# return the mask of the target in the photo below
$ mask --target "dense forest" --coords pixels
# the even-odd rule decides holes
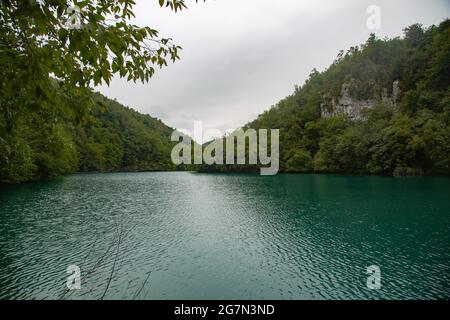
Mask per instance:
[[[438,25],[425,29],[418,24],[405,28],[403,38],[387,39],[377,39],[373,34],[363,45],[352,47],[346,52],[341,51],[332,65],[322,73],[314,69],[303,86],[295,88],[295,92],[243,128],[280,128],[280,170],[286,172],[361,173],[394,175],[450,174],[450,19]],[[235,166],[220,165],[212,167],[202,166],[201,171],[216,171],[257,170],[253,165],[240,169]]]
[[[305,84],[243,128],[280,129],[280,170],[284,172],[357,173],[396,175],[450,174],[450,19],[425,29],[418,24],[405,28],[403,38],[379,39],[373,35],[363,44],[340,52],[331,66],[322,73],[314,69]],[[99,84],[102,77],[108,82],[114,72],[134,72],[133,68],[127,71],[118,66],[100,69],[93,73],[81,74],[76,70],[63,79],[67,70],[55,71],[69,61],[62,60],[58,65],[46,66],[52,58],[50,45],[35,45],[22,41],[23,37],[5,23],[1,26],[0,59],[0,183],[12,183],[49,178],[77,171],[87,172],[181,170],[187,168],[174,165],[171,160],[171,150],[175,143],[170,141],[171,129],[158,120],[125,107],[89,89],[89,79]],[[258,166],[238,166],[216,165],[189,167],[200,171],[256,171]],[[79,54],[88,56],[86,63],[96,63],[82,47]],[[137,71],[136,80],[149,78]],[[72,37],[82,31],[71,30]],[[18,19],[12,12],[11,21]],[[9,21],[6,14],[1,19]]]
[[[172,164],[170,155],[174,144],[170,139],[173,129],[167,126],[157,119],[139,113],[97,93],[91,95],[95,105],[88,116],[78,123],[65,113],[58,114],[56,108],[53,115],[43,112],[28,112],[19,115],[14,130],[8,131],[7,115],[0,113],[0,129],[3,133],[0,137],[0,181],[10,183],[49,178],[76,171],[88,172],[176,170],[178,168]]]
[[[148,82],[155,72],[155,68],[167,66],[169,62],[178,60],[181,47],[172,42],[171,38],[161,36],[157,30],[148,26],[139,27],[131,21],[135,14],[134,1],[99,1],[91,0],[79,1],[57,0],[1,0],[0,5],[0,183],[12,183],[49,178],[76,171],[151,170],[175,170],[170,160],[171,141],[170,136],[172,130],[159,121],[126,108],[93,92],[93,86],[110,83],[114,75],[129,81]],[[160,6],[176,12],[186,9],[185,0],[157,0]]]

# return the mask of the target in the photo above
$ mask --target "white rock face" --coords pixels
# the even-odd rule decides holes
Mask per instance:
[[[321,104],[321,114],[323,118],[327,118],[335,116],[339,114],[346,114],[353,120],[360,120],[364,119],[363,110],[375,106],[378,102],[393,108],[396,108],[396,103],[400,92],[399,85],[399,81],[395,81],[393,84],[393,92],[392,97],[389,96],[386,88],[383,89],[381,93],[380,99],[357,100],[350,96],[350,86],[346,83],[342,84],[341,95],[337,100],[334,96],[331,102],[331,106],[327,105],[324,103]]]

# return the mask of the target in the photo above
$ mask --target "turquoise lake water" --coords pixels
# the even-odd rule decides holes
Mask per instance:
[[[404,178],[319,175],[281,175],[273,176],[182,173],[140,173],[78,174],[51,181],[0,188],[0,299],[306,299],[450,299],[450,178]],[[80,266],[82,282],[80,290],[66,291],[67,269],[70,265]],[[367,286],[367,266],[378,265],[381,272],[381,289],[372,291]]]

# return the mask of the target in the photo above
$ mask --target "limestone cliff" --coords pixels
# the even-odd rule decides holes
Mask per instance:
[[[338,115],[339,114],[347,114],[352,120],[362,120],[364,117],[363,109],[371,108],[378,104],[382,104],[393,108],[397,108],[397,102],[400,91],[399,86],[399,81],[394,81],[392,89],[392,95],[388,96],[388,91],[385,87],[377,98],[375,97],[371,99],[361,100],[353,97],[350,93],[350,86],[347,82],[342,85],[341,94],[338,98],[332,96],[330,104],[325,102],[321,103],[321,113],[322,117],[326,118]],[[327,100],[325,96],[323,100]]]

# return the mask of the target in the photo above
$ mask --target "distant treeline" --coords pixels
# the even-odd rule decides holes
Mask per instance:
[[[424,29],[420,24],[412,25],[404,30],[404,37],[381,40],[372,35],[365,44],[351,48],[346,52],[341,51],[332,65],[322,73],[314,69],[304,86],[296,87],[296,91],[243,128],[255,128],[280,129],[280,170],[286,172],[367,173],[371,174],[404,175],[437,174],[449,175],[450,168],[450,20],[446,20],[439,25]],[[357,101],[373,101],[373,107],[365,109],[359,119],[352,118],[343,113],[325,116],[321,115],[321,106],[332,105],[331,100],[339,98],[344,84],[348,87],[350,96]],[[242,167],[220,165],[200,167],[202,171],[219,171],[224,172],[240,170],[256,171],[254,166]],[[400,85],[395,106],[383,99],[383,92],[390,97],[394,95],[392,87],[395,81]]]

